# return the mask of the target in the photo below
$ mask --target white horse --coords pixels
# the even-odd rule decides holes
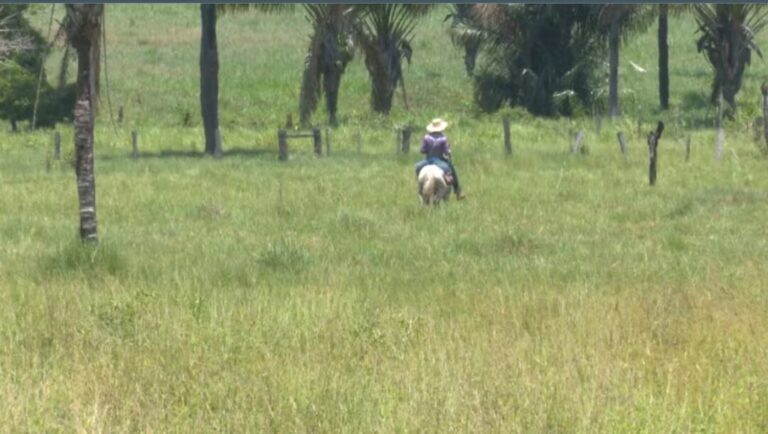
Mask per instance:
[[[443,169],[434,164],[429,164],[422,168],[418,175],[418,186],[419,196],[423,205],[435,205],[448,198],[451,191],[451,186],[446,179],[446,175]]]

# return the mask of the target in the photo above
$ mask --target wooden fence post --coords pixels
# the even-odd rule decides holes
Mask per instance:
[[[399,154],[401,150],[401,131],[399,127],[396,127],[394,132],[394,136],[395,154]]]
[[[325,130],[326,142],[326,156],[330,156],[331,150],[331,145],[330,128],[326,126]]]
[[[600,112],[598,110],[594,110],[595,124],[596,134],[599,138],[601,130],[601,123],[602,125]]]
[[[122,104],[118,109],[118,116],[117,121],[118,125],[122,125],[123,120],[124,116],[124,110]]]
[[[723,119],[723,104],[722,91],[718,101],[718,110],[717,114],[716,123],[717,134],[715,148],[715,157],[718,161],[722,159],[724,142],[725,138],[725,134],[722,121]]]
[[[764,136],[766,144],[766,148],[768,151],[768,82],[763,82],[761,86],[761,91],[763,99],[763,122]]]
[[[620,131],[620,132],[617,133],[617,136],[621,152],[625,161],[626,161],[627,157],[627,146],[625,137],[624,133]]]
[[[321,132],[319,128],[316,127],[312,129],[312,133],[314,149],[315,154],[319,157],[322,155],[322,147]]]
[[[222,147],[222,142],[219,128],[216,128],[215,133],[215,143],[214,152],[213,156],[218,158],[222,156],[223,152]]]
[[[60,133],[57,129],[54,134],[54,159],[56,160],[60,160],[61,158],[61,137]]]
[[[138,158],[138,135],[136,130],[135,129],[131,131],[131,135],[132,149],[131,158],[135,160],[136,159]]]
[[[401,141],[401,153],[408,154],[410,150],[411,125],[407,125],[402,128],[401,133],[402,134]]]
[[[574,154],[579,154],[577,153],[583,152],[582,149],[582,144],[584,136],[584,133],[581,129],[577,134],[574,141],[571,146],[571,153]]]
[[[690,132],[687,136],[686,140],[686,144],[685,161],[688,162],[690,158],[691,135]]]
[[[503,127],[504,147],[506,156],[512,156],[512,148],[510,130],[510,119],[509,115],[504,115],[503,120]]]
[[[358,126],[356,133],[356,139],[357,153],[360,154],[362,149],[362,141],[360,129]]]
[[[280,161],[287,161],[288,157],[288,153],[287,134],[286,130],[280,129],[278,132],[278,156]]]
[[[650,186],[654,186],[656,181],[657,173],[657,167],[658,145],[662,133],[664,129],[664,125],[663,122],[659,121],[655,132],[653,131],[649,132],[647,142],[648,140],[649,160],[649,180]]]

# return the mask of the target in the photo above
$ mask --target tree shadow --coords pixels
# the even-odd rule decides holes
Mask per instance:
[[[192,159],[207,158],[212,157],[204,152],[197,151],[171,150],[162,150],[158,152],[139,152],[138,159],[165,159],[188,158]],[[224,151],[218,158],[237,157],[255,158],[267,155],[273,155],[277,158],[277,150],[242,148],[232,148]],[[101,159],[122,159],[126,156],[120,155],[106,155]],[[132,155],[128,152],[128,158]]]

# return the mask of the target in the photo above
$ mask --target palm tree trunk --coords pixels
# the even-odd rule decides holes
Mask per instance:
[[[391,52],[366,52],[366,65],[371,77],[371,103],[373,112],[388,114],[391,109],[395,91],[397,84],[397,80],[387,66],[395,63],[389,60],[393,55]],[[395,52],[394,56],[398,55]]]
[[[332,67],[325,71],[323,78],[323,84],[325,92],[326,106],[329,117],[329,122],[331,126],[337,126],[337,119],[338,97],[342,73],[337,67]]]
[[[219,65],[217,47],[216,24],[216,10],[214,4],[201,4],[201,23],[202,27],[201,36],[200,69],[200,97],[205,139],[205,154],[215,155],[219,151],[217,147],[216,132],[219,127],[218,120],[218,75]]]
[[[78,61],[77,74],[77,97],[73,111],[75,152],[75,167],[80,213],[80,237],[83,242],[98,243],[96,211],[96,201],[94,165],[94,138],[95,116],[98,95],[100,63],[100,44],[104,6],[97,4],[67,4],[66,32],[68,40],[77,54]]]
[[[395,85],[387,76],[381,76],[383,77],[374,78],[372,82],[372,92],[371,97],[373,111],[379,113],[387,114],[390,112],[394,95]]]
[[[479,52],[480,47],[478,43],[469,43],[464,46],[465,51],[464,60],[465,68],[468,76],[472,77],[474,74],[477,56]]]
[[[659,87],[660,105],[662,110],[667,110],[669,107],[669,69],[668,30],[668,5],[660,3],[659,7],[658,26],[659,78]]]
[[[79,96],[74,109],[75,149],[75,166],[80,212],[80,239],[85,242],[98,242],[96,212],[93,137],[94,125],[92,107],[90,101],[90,97],[86,91]]]
[[[619,115],[618,98],[618,75],[619,53],[619,38],[620,22],[618,17],[611,20],[609,38],[609,60],[610,64],[609,91],[609,98],[610,116],[613,120]]]

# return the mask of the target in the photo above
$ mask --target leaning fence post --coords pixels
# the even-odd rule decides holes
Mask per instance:
[[[653,131],[649,132],[647,142],[648,140],[649,160],[649,182],[651,186],[655,185],[657,174],[657,168],[658,144],[662,133],[664,129],[664,125],[663,122],[659,121],[655,132]]]
[[[512,148],[510,130],[510,119],[509,115],[504,115],[503,120],[503,130],[504,144],[505,154],[509,157],[512,153]]]
[[[315,153],[318,157],[322,155],[322,146],[321,133],[319,128],[316,127],[312,129],[312,134],[314,147],[314,151]]]
[[[279,129],[278,134],[278,156],[280,161],[286,161],[288,158],[288,154],[287,133],[285,129]]]
[[[138,135],[136,130],[135,129],[131,131],[132,152],[131,155],[132,160],[133,159],[137,159],[138,157]]]
[[[56,160],[60,160],[61,158],[61,136],[59,130],[55,131],[53,141],[54,139],[54,159]]]
[[[411,126],[406,124],[401,131],[402,135],[401,144],[401,149],[402,153],[407,154],[409,153],[410,149]]]
[[[621,152],[625,161],[627,158],[627,146],[625,137],[624,133],[620,131],[620,132],[617,133],[617,136]]]

